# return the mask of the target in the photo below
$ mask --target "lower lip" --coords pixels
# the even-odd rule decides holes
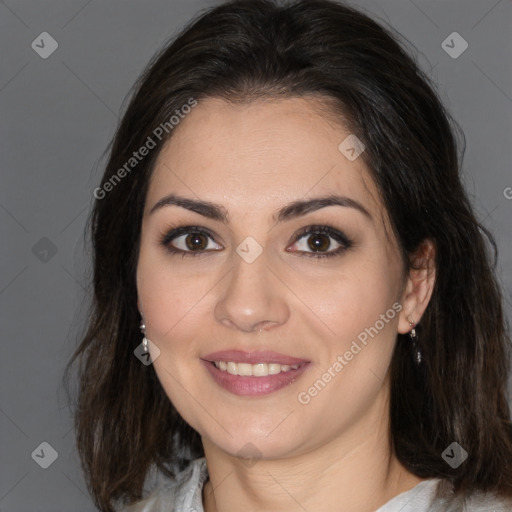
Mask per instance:
[[[299,378],[304,372],[309,367],[310,363],[303,364],[298,368],[277,374],[259,377],[251,376],[243,376],[233,375],[225,371],[220,370],[211,361],[201,360],[201,362],[207,369],[215,381],[222,387],[233,394],[243,396],[260,396],[268,394],[278,390],[290,384]]]

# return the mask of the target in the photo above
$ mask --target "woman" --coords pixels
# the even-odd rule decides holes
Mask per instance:
[[[448,116],[425,76],[387,30],[356,10],[327,0],[278,4],[264,0],[225,3],[203,14],[157,56],[143,75],[114,139],[102,185],[96,189],[92,224],[95,300],[88,331],[75,355],[82,362],[76,439],[91,493],[100,510],[152,511],[229,511],[248,510],[388,512],[512,510],[512,431],[506,389],[510,343],[484,236],[493,239],[476,220],[459,178],[457,147]],[[164,480],[158,485],[147,482],[158,468]]]

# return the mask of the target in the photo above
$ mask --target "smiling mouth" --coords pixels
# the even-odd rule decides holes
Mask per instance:
[[[246,363],[239,363],[231,361],[210,361],[214,366],[221,371],[238,376],[244,376],[265,377],[270,375],[274,375],[299,369],[303,365],[307,364],[306,362],[298,364],[290,365],[275,363],[258,363],[254,364]]]
[[[233,351],[223,351],[211,354],[201,359],[201,364],[205,367],[215,383],[229,392],[239,396],[246,396],[261,397],[277,391],[293,383],[303,375],[311,365],[309,361],[269,351],[249,352],[231,350]]]

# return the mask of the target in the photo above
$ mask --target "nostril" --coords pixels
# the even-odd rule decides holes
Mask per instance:
[[[259,332],[266,330],[267,327],[271,327],[272,323],[273,322],[267,321],[263,321],[265,322],[260,322],[260,323],[256,325],[259,326],[257,330]]]

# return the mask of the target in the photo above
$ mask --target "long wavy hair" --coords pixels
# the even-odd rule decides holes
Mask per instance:
[[[150,62],[137,84],[109,149],[109,158],[87,227],[90,231],[93,250],[93,300],[86,330],[64,374],[78,361],[78,390],[75,405],[75,425],[78,450],[92,499],[102,511],[113,512],[115,502],[129,503],[141,499],[148,471],[154,467],[171,478],[184,459],[183,448],[191,459],[204,454],[199,434],[182,419],[162,389],[152,365],[144,366],[133,354],[141,339],[137,304],[136,275],[143,210],[148,184],[159,151],[174,132],[169,119],[187,103],[213,97],[244,104],[258,98],[321,97],[343,124],[365,144],[363,158],[379,190],[405,261],[424,239],[434,240],[436,251],[436,281],[432,297],[418,329],[423,364],[416,368],[409,338],[398,333],[391,365],[390,437],[395,455],[408,470],[422,478],[441,478],[449,481],[458,496],[478,489],[512,497],[512,429],[507,396],[507,378],[510,367],[510,341],[495,272],[496,245],[490,233],[477,221],[459,175],[464,148],[456,136],[461,131],[442,105],[433,86],[395,33],[354,8],[326,0],[295,1],[283,3],[261,0],[227,2],[200,14]],[[466,462],[453,470],[440,455],[455,440],[470,454]],[[151,137],[156,146],[132,166],[125,165]]]

